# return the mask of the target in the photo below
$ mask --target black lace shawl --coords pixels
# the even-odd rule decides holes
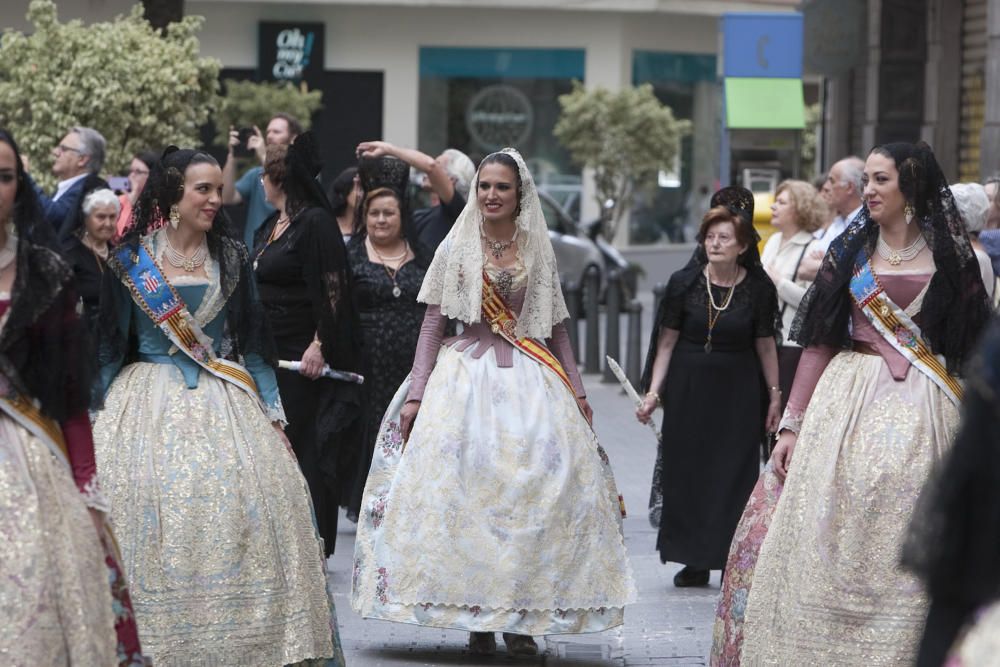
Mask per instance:
[[[0,336],[0,371],[19,392],[38,401],[42,412],[57,421],[63,421],[87,409],[94,369],[88,350],[88,332],[77,312],[77,297],[72,287],[73,271],[58,255],[55,236],[49,224],[45,222],[41,206],[23,171],[16,143],[6,131],[0,130],[0,140],[13,148],[17,165],[16,175],[18,186],[12,217],[18,240],[16,259],[17,272],[12,289],[12,302]]]
[[[333,208],[316,178],[322,167],[317,144],[311,131],[296,137],[287,154],[284,188],[288,203],[287,208],[293,211],[293,224],[301,229],[302,237],[296,243],[305,257],[303,271],[314,313],[325,361],[334,369],[360,372],[360,355],[357,337],[358,323],[351,296],[350,273],[345,245],[337,224]],[[262,240],[270,237],[279,216],[273,214],[258,232],[258,249]]]
[[[927,144],[921,144],[893,143],[877,147],[873,150],[894,159],[900,174],[900,189],[915,211],[914,222],[918,224],[933,254],[936,270],[923,301],[920,317],[922,331],[933,351],[944,356],[950,373],[961,375],[963,367],[990,315],[984,283],[967,232],[958,212],[947,182]],[[856,259],[862,251],[869,257],[874,251],[878,236],[878,227],[865,204],[860,213],[844,232],[831,244],[814,281],[802,299],[790,332],[790,338],[803,346],[824,344],[837,348],[850,347],[849,324],[853,302],[848,290]]]
[[[935,651],[941,659],[964,621],[968,621],[976,608],[1000,598],[1000,448],[1000,320],[994,320],[984,337],[982,346],[970,365],[970,378],[966,385],[962,421],[954,446],[931,476],[915,508],[903,554],[903,565],[923,580],[933,602],[921,655]],[[941,665],[942,659],[926,662]]]
[[[272,366],[276,365],[275,349],[263,308],[259,300],[247,250],[221,208],[206,236],[209,252],[218,265],[222,292],[226,299],[224,332],[220,347],[222,356],[238,363],[248,354],[257,354]],[[204,163],[217,164],[211,156],[198,151],[171,146],[166,149],[159,162],[154,167],[133,212],[132,224],[118,247],[136,248],[143,238],[168,220],[171,206],[181,199],[185,170],[192,164]],[[134,361],[136,352],[131,332],[124,336],[118,326],[124,315],[117,312],[113,293],[121,287],[113,280],[107,280],[104,287],[99,325],[98,361],[100,365]]]

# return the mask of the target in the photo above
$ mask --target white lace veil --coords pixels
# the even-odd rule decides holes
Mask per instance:
[[[523,158],[516,149],[506,148],[499,152],[513,158],[517,162],[520,178],[520,205],[516,221],[518,253],[527,271],[526,295],[516,329],[516,336],[542,339],[550,337],[554,326],[569,317],[562,294],[555,257],[535,184]],[[481,286],[484,255],[480,231],[483,218],[477,202],[478,172],[465,207],[448,235],[438,248],[424,280],[418,298],[420,302],[440,305],[442,314],[466,323],[481,321]]]

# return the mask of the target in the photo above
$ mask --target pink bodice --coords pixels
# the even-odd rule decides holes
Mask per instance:
[[[827,346],[812,346],[805,349],[801,357],[787,405],[786,416],[802,417],[819,380],[829,362],[840,350]],[[894,379],[901,381],[905,379],[910,367],[909,361],[881,336],[856,304],[852,309],[852,340],[868,344],[881,355]],[[879,280],[889,298],[900,307],[906,309],[921,295],[932,274],[891,274],[879,275]],[[920,320],[919,311],[909,313],[919,326]]]
[[[453,346],[460,351],[464,351],[475,345],[472,356],[480,359],[488,350],[493,349],[498,367],[509,368],[513,366],[513,354],[521,354],[502,337],[492,332],[489,324],[484,321],[473,323],[463,323],[463,332],[444,340],[443,333],[448,318],[441,314],[439,305],[430,305],[427,310],[421,329],[411,375],[412,381],[407,400],[422,400],[424,389],[434,367],[441,345]],[[578,371],[567,331],[563,322],[553,327],[552,335],[543,342],[560,362],[567,373],[577,397],[583,398],[586,394]],[[525,297],[525,288],[511,292],[508,302],[514,313],[519,314]]]

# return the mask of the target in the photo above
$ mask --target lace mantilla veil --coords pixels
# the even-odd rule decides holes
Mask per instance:
[[[515,332],[518,337],[544,339],[551,336],[553,327],[569,317],[560,285],[555,256],[548,233],[535,183],[520,153],[511,147],[499,152],[514,159],[518,166],[520,181],[520,203],[516,223],[518,231],[518,252],[527,272],[526,295]],[[478,173],[465,207],[446,238],[440,245],[428,270],[418,297],[419,302],[440,305],[441,312],[449,317],[469,324],[481,321],[481,285],[484,256],[481,233],[483,217],[477,202]],[[489,162],[493,154],[483,160],[479,167]]]

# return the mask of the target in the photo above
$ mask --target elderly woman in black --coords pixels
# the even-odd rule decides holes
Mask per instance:
[[[357,385],[321,377],[323,366],[354,372],[360,370],[345,250],[331,206],[314,177],[322,167],[313,135],[308,132],[298,137],[292,146],[271,146],[267,150],[262,180],[267,200],[277,209],[258,230],[252,258],[260,294],[276,344],[278,356],[281,360],[302,361],[299,371],[278,368],[277,379],[288,422],[286,431],[312,494],[317,521],[327,555],[334,552],[337,530],[338,506],[353,472],[345,462],[356,447],[355,423],[360,410],[360,390]]]
[[[643,381],[647,394],[637,412],[638,420],[648,422],[657,404],[664,407],[663,473],[662,478],[663,508],[657,545],[662,562],[673,561],[686,565],[673,577],[676,587],[707,585],[711,569],[723,569],[736,524],[758,476],[760,447],[766,433],[775,431],[780,415],[776,337],[780,325],[775,288],[761,265],[752,224],[753,198],[748,190],[733,187],[716,192],[698,234],[700,246],[689,265],[671,277],[657,316]]]
[[[61,232],[60,245],[64,257],[73,269],[77,292],[82,302],[84,319],[92,334],[96,334],[101,287],[113,238],[116,232],[116,221],[122,208],[119,199],[103,180],[96,177],[87,177],[94,182],[85,185],[80,207],[75,217]]]

